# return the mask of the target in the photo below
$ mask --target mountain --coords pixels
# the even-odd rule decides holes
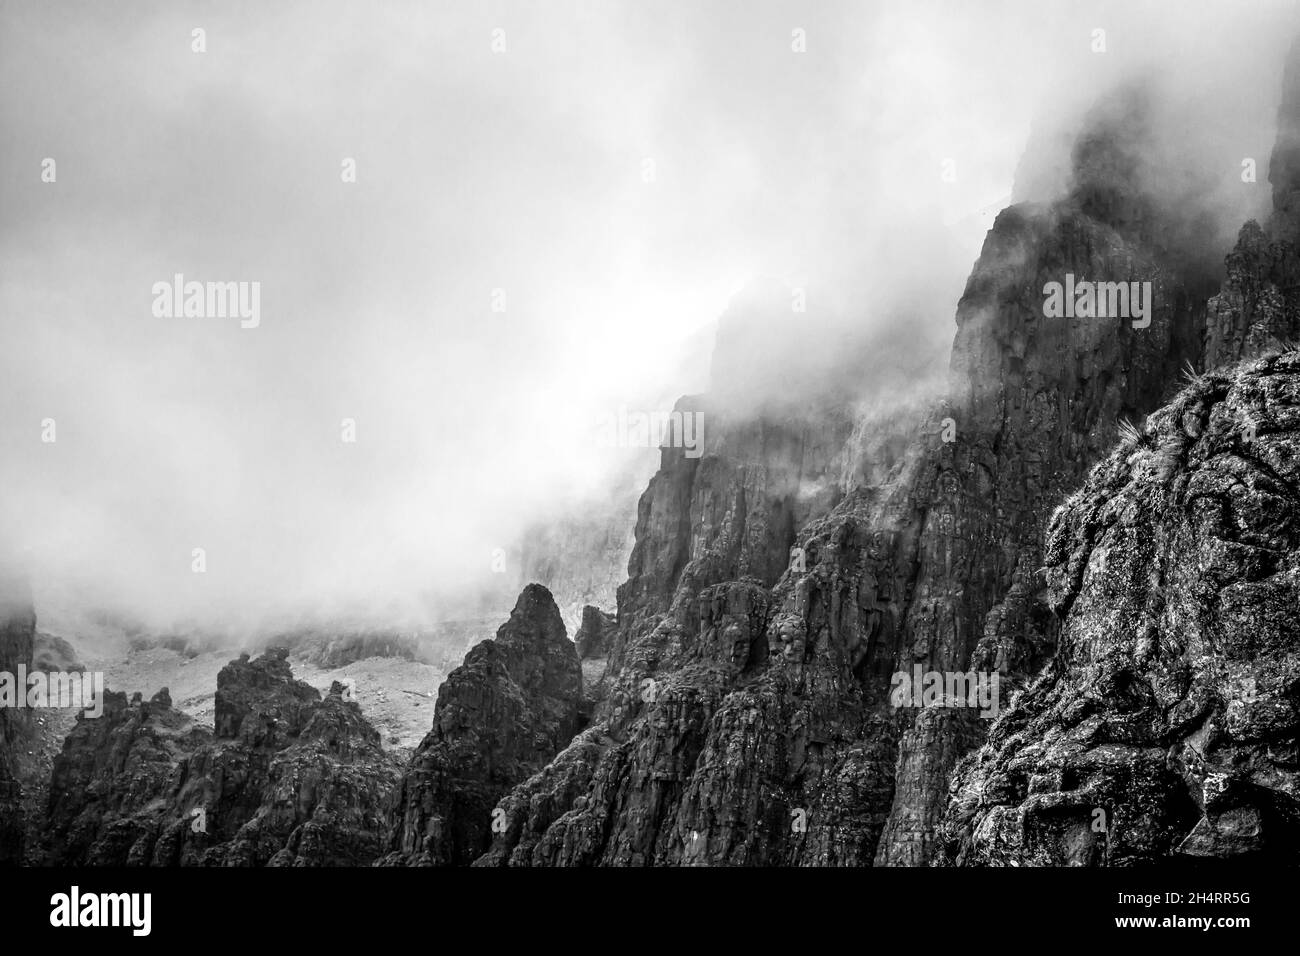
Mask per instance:
[[[1233,362],[1294,326],[1291,247],[1248,223],[1225,271],[1215,266],[1193,198],[1151,187],[1163,177],[1148,142],[1151,102],[1130,87],[1095,109],[1074,145],[1071,189],[1058,202],[1015,205],[998,215],[960,301],[946,393],[929,409],[860,421],[832,387],[792,408],[750,403],[739,413],[708,395],[681,400],[681,411],[702,411],[710,426],[701,459],[670,448],[641,500],[628,579],[618,591],[618,625],[593,723],[545,768],[501,800],[508,823],[480,863],[517,865],[832,864],[918,865],[939,858],[949,786],[959,759],[986,740],[990,724],[971,708],[892,706],[892,674],[913,672],[998,674],[1003,698],[1032,682],[1068,640],[1044,570],[1050,516],[1115,444],[1117,424],[1143,420],[1165,404],[1184,371]],[[1045,289],[1078,277],[1150,288],[1149,313],[1070,320],[1046,315]],[[1278,232],[1286,232],[1295,184],[1296,70],[1294,55],[1287,74],[1272,175]]]
[[[609,514],[529,539],[525,562],[562,588],[563,612],[548,588],[529,583],[494,638],[475,645],[440,688],[432,728],[406,766],[381,749],[376,731],[338,686],[326,697],[293,678],[283,650],[230,663],[218,679],[215,728],[200,728],[162,693],[149,702],[110,694],[104,719],[79,719],[53,771],[45,852],[51,863],[480,865],[839,865],[1124,864],[1170,858],[1294,858],[1296,842],[1296,419],[1300,364],[1283,339],[1300,331],[1296,247],[1300,225],[1300,50],[1287,64],[1270,176],[1274,213],[1265,225],[1247,221],[1225,260],[1192,177],[1171,169],[1154,130],[1157,106],[1142,87],[1123,87],[1095,107],[1076,136],[1064,195],[1051,202],[1020,202],[997,214],[958,304],[948,369],[935,369],[908,325],[858,336],[812,317],[792,321],[787,289],[759,283],[719,322],[710,392],[680,398],[675,410],[702,420],[702,455],[669,445],[640,499],[614,618],[603,611],[611,564],[627,546]],[[0,660],[31,658],[30,623],[20,600],[0,636]],[[12,773],[0,765],[0,800],[13,799]],[[578,647],[564,626],[585,604]],[[899,693],[913,675],[929,678],[915,696]],[[952,699],[967,679],[984,697]],[[194,810],[206,813],[206,832],[191,828]],[[1065,312],[1050,304],[1066,288]]]

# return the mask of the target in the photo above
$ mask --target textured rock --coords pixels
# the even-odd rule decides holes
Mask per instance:
[[[580,659],[597,658],[606,656],[617,623],[615,615],[604,612],[592,605],[586,605],[583,609],[580,626],[575,638],[575,647]]]
[[[326,697],[292,677],[283,649],[250,661],[246,655],[224,667],[218,678],[215,734],[174,708],[165,689],[148,702],[109,691],[101,718],[80,716],[53,768],[46,834],[46,862],[57,865],[367,865],[381,853],[389,798],[397,780],[397,763],[382,751],[378,734],[337,682]]]
[[[105,865],[148,862],[151,845],[171,823],[183,831],[187,823],[171,804],[183,779],[182,766],[191,753],[211,739],[211,734],[172,706],[163,692],[147,703],[137,694],[129,702],[126,694],[105,690],[103,715],[94,719],[79,714],[74,730],[64,742],[63,752],[54,762],[45,832],[45,860],[51,865]]]
[[[389,865],[453,865],[469,863],[486,849],[491,833],[493,806],[508,789],[541,767],[572,739],[578,728],[583,683],[578,658],[550,592],[534,583],[523,590],[510,617],[493,638],[476,645],[440,687],[432,727],[404,772],[396,798],[390,851],[383,862]]]
[[[1179,208],[1171,209],[1144,195],[1139,185],[1159,175],[1144,166],[1142,98],[1125,96],[1098,109],[1075,149],[1074,188],[1064,199],[1048,206],[1027,204],[1000,213],[958,305],[947,416],[956,421],[957,441],[925,449],[916,484],[896,490],[923,512],[915,550],[904,549],[896,559],[916,569],[897,668],[905,671],[916,663],[938,672],[999,671],[1008,690],[1031,680],[1055,649],[1057,624],[1047,609],[1041,569],[1044,528],[1053,509],[1113,443],[1116,421],[1138,420],[1158,407],[1184,368],[1199,364],[1212,278],[1202,272],[1203,255]],[[921,865],[931,858],[954,762],[984,732],[986,723],[962,711],[941,716],[921,711],[900,744],[894,805],[876,857],[879,864]],[[1103,281],[1151,283],[1152,308],[1146,328],[1125,317],[1063,319],[1044,316],[1044,287],[1069,275]]]
[[[1199,358],[1212,280],[1199,270],[1203,252],[1177,240],[1191,235],[1181,210],[1168,210],[1146,195],[1141,97],[1123,97],[1097,112],[1075,151],[1074,189],[1057,204],[1013,206],[998,217],[959,305],[947,400],[928,411],[856,419],[835,379],[798,409],[754,392],[753,377],[678,405],[705,413],[705,454],[696,460],[669,448],[641,501],[628,581],[619,590],[618,629],[592,725],[545,769],[502,800],[507,820],[483,864],[919,864],[932,859],[954,765],[984,738],[988,723],[969,710],[892,707],[891,675],[917,666],[942,672],[997,671],[1010,689],[1028,682],[1055,650],[1058,625],[1047,604],[1042,567],[1043,530],[1053,509],[1114,442],[1114,421],[1154,411],[1183,366]],[[1135,329],[1129,319],[1047,320],[1043,310],[1043,286],[1067,275],[1153,283],[1154,308],[1149,327]]]
[[[218,675],[214,707],[215,735],[220,738],[235,739],[252,746],[282,747],[291,738],[299,735],[320,700],[320,694],[308,685],[293,679],[285,648],[276,648],[254,661],[246,654],[226,665]]]
[[[1300,634],[1295,610],[1300,600],[1300,353],[1291,351],[1248,364],[1237,372],[1202,376],[1096,467],[1052,521],[1046,556],[1051,605],[1062,620],[1059,651],[1051,664],[994,726],[987,744],[963,764],[955,782],[945,827],[945,860],[974,865],[1132,865],[1176,857],[1300,861]]]

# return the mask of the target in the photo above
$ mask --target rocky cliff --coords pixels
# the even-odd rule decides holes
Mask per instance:
[[[1202,375],[1106,458],[1052,519],[1046,558],[1051,607],[1061,620],[1060,647],[1052,662],[993,727],[988,742],[958,770],[944,832],[946,861],[966,865],[1132,865],[1172,858],[1295,861],[1300,858],[1300,646],[1295,615],[1300,585],[1300,352],[1286,351],[1231,372]]]
[[[579,628],[575,636],[575,647],[580,659],[603,658],[608,654],[610,640],[616,631],[617,620],[614,615],[604,612],[592,605],[586,605],[583,609]]]
[[[46,827],[45,862],[57,865],[365,865],[381,853],[388,802],[397,780],[397,763],[382,751],[378,735],[337,682],[326,697],[292,677],[284,649],[231,662],[218,675],[215,732],[200,726],[173,705],[165,689],[149,701],[108,691],[102,717],[79,717],[54,765]]]
[[[1247,224],[1219,295],[1220,268],[1209,266],[1194,201],[1153,186],[1162,179],[1146,139],[1148,102],[1130,89],[1096,108],[1075,145],[1070,192],[1056,203],[1016,205],[999,214],[961,299],[947,392],[927,410],[856,422],[842,396],[829,388],[799,409],[754,405],[741,414],[714,395],[684,399],[680,408],[706,414],[705,455],[693,460],[670,448],[640,502],[628,580],[618,592],[618,626],[593,723],[545,768],[501,800],[507,822],[482,864],[925,864],[937,858],[949,787],[958,759],[984,741],[990,723],[972,708],[893,706],[890,676],[898,672],[979,673],[1001,677],[1001,705],[1055,660],[1062,627],[1043,573],[1046,526],[1055,508],[1114,446],[1119,422],[1141,421],[1165,402],[1182,373],[1240,357],[1294,322],[1289,240]],[[1049,319],[1043,306],[1047,285],[1077,280],[1132,283],[1149,292],[1148,311]],[[1294,119],[1300,111],[1290,70],[1272,181],[1280,219],[1290,197]]]
[[[1247,222],[1221,268],[1191,187],[1179,193],[1149,135],[1150,101],[1138,90],[1122,90],[1093,111],[1076,138],[1067,193],[1051,203],[1019,203],[998,215],[959,302],[947,378],[933,393],[903,387],[927,370],[898,364],[883,337],[847,350],[772,307],[754,324],[735,314],[720,323],[712,392],[679,400],[678,411],[703,416],[701,457],[668,446],[640,500],[616,617],[589,607],[576,648],[547,588],[529,584],[495,638],[476,645],[440,689],[431,730],[400,774],[353,703],[294,682],[282,652],[229,664],[219,682],[214,733],[198,728],[162,694],[148,703],[113,694],[104,719],[80,721],[54,771],[48,855],[55,862],[456,865],[851,865],[1129,863],[1168,857],[1294,857],[1296,819],[1295,545],[1296,354],[1284,350],[1234,371],[1225,369],[1300,329],[1296,251],[1300,181],[1300,57],[1291,58],[1270,171],[1275,214],[1266,225]],[[994,692],[985,702],[897,694],[899,674],[975,678]],[[1049,288],[1108,283],[1111,307],[1054,315],[1044,306]],[[581,597],[603,583],[568,574],[572,561],[558,554],[554,570]],[[609,554],[622,547],[600,524],[591,534]]]
[[[943,828],[941,862],[967,864],[1129,864],[1173,857],[1294,859],[1296,840],[1295,687],[1290,679],[1296,647],[1294,601],[1287,596],[1294,560],[1296,359],[1288,345],[1300,330],[1300,267],[1296,252],[1300,229],[1300,53],[1297,46],[1288,59],[1269,174],[1274,212],[1264,227],[1251,220],[1242,227],[1220,290],[1210,298],[1195,367],[1209,370],[1139,428],[1133,428],[1051,521],[1044,573],[1061,650],[956,776]],[[1270,357],[1241,367],[1233,364],[1263,351]]]
[[[578,658],[550,592],[538,584],[526,586],[508,620],[493,639],[477,644],[440,687],[431,729],[404,772],[396,794],[393,829],[385,865],[452,865],[469,863],[487,848],[494,823],[492,809],[504,793],[549,761],[579,730],[582,678]]]

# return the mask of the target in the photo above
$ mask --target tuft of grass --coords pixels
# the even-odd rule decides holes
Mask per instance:
[[[1129,419],[1120,419],[1117,423],[1117,431],[1120,442],[1126,447],[1134,447],[1144,443],[1144,436],[1141,430]]]

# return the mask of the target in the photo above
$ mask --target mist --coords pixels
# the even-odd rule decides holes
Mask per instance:
[[[96,3],[9,3],[0,8],[0,488],[0,539],[28,563],[37,605],[113,606],[158,623],[184,619],[254,628],[301,612],[364,613],[388,622],[443,616],[492,581],[494,554],[513,554],[522,528],[595,503],[619,476],[653,469],[657,450],[601,447],[594,423],[622,407],[668,410],[679,395],[708,389],[719,316],[740,329],[728,368],[770,369],[795,360],[790,343],[818,333],[779,385],[790,402],[825,386],[820,370],[863,385],[887,371],[843,362],[887,341],[917,363],[946,361],[956,302],[995,213],[1014,200],[1051,200],[1069,187],[1068,158],[1081,117],[1110,90],[1137,83],[1156,100],[1144,174],[1170,198],[1206,213],[1205,245],[1227,252],[1242,221],[1265,211],[1282,63],[1297,28],[1293,3],[917,3],[589,2],[356,5],[317,3],[132,4],[130,16]],[[152,287],[179,274],[198,282],[260,282],[260,319],[156,317]],[[1258,162],[1257,183],[1241,181],[1243,158]]]

